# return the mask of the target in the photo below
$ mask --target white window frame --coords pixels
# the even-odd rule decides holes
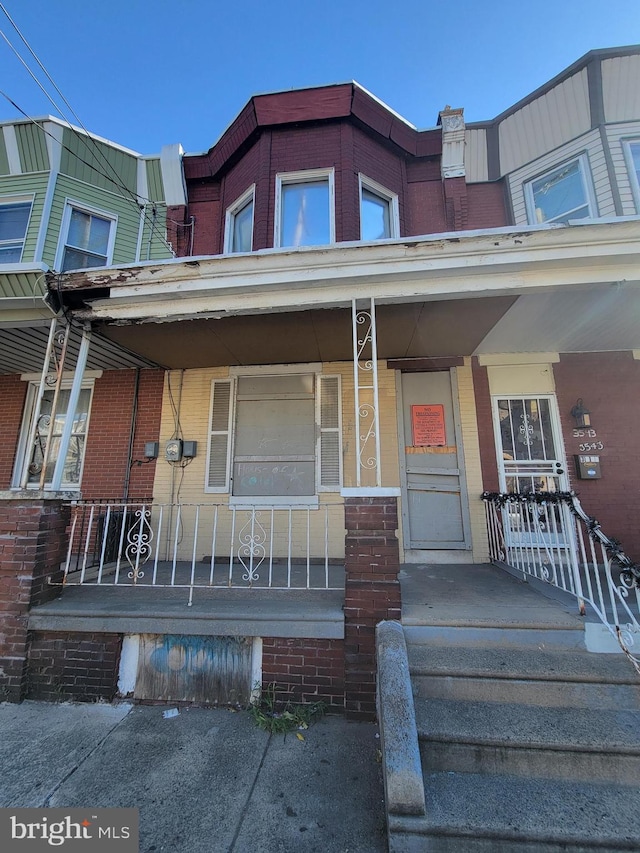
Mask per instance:
[[[285,506],[298,505],[314,508],[319,507],[319,493],[335,492],[339,493],[343,482],[342,411],[342,378],[340,374],[323,374],[320,365],[312,364],[296,365],[262,366],[230,368],[229,377],[219,377],[212,380],[211,388],[204,492],[216,494],[228,494],[229,505],[254,505]],[[231,474],[235,452],[237,376],[271,376],[285,374],[312,374],[314,379],[315,449],[315,494],[292,498],[285,496],[238,496],[232,494],[232,485]],[[224,486],[209,487],[211,437],[214,433],[212,429],[214,390],[216,382],[231,383],[231,391],[228,418],[228,427],[226,432],[229,437],[227,445],[226,474]],[[338,433],[339,441],[339,484],[331,485],[321,485],[321,440],[323,431],[333,431]],[[320,382],[327,378],[338,379],[338,428],[321,428],[321,393]]]
[[[637,212],[640,213],[640,177],[637,172],[634,165],[631,147],[637,147],[640,151],[640,137],[634,137],[621,140],[629,179],[632,191],[633,197]]]
[[[555,224],[557,219],[546,220],[542,223],[538,223],[535,212],[535,201],[533,191],[533,183],[537,182],[546,176],[551,176],[553,173],[577,162],[585,197],[585,203],[588,207],[589,215],[581,218],[594,218],[598,216],[595,195],[593,189],[588,157],[585,152],[557,164],[543,171],[525,182],[523,187],[527,212],[528,221],[530,225]]]
[[[359,204],[360,226],[360,239],[365,240],[362,234],[362,209],[363,201],[362,194],[364,189],[377,196],[388,203],[389,207],[389,223],[390,233],[388,238],[379,238],[375,240],[368,239],[372,242],[377,242],[383,239],[396,239],[400,237],[399,220],[399,211],[398,196],[387,189],[380,184],[359,172],[358,178],[359,184]]]
[[[20,252],[20,259],[17,261],[7,262],[3,262],[0,255],[0,265],[17,263],[21,263],[23,258],[25,245],[33,213],[35,194],[28,194],[24,195],[14,195],[0,196],[0,209],[5,206],[30,203],[30,209]],[[7,244],[13,244],[20,241],[14,240],[6,241]]]
[[[335,235],[335,171],[332,167],[328,169],[318,169],[281,173],[276,174],[276,189],[274,219],[274,248],[294,249],[299,247],[281,246],[282,187],[293,184],[328,182],[329,222],[329,242],[318,246],[331,245],[336,242]],[[310,246],[302,248],[313,248]]]
[[[118,218],[117,214],[90,206],[83,202],[70,198],[65,198],[64,209],[54,267],[57,271],[61,269],[68,236],[72,211],[77,210],[88,215],[92,215],[107,220],[111,223],[107,251],[107,258],[104,266],[110,266],[112,262],[115,243]]]
[[[19,489],[30,460],[28,444],[34,412],[34,408],[41,376],[34,374],[22,374],[21,380],[28,382],[28,386],[23,411],[21,428],[16,455],[11,487],[13,489]],[[90,390],[85,433],[85,441],[78,483],[69,484],[64,482],[63,487],[65,491],[80,491],[82,483],[90,425],[95,379],[102,375],[102,370],[96,371],[86,371],[81,386],[81,390]],[[61,390],[70,390],[74,381],[73,374],[63,377],[61,384]],[[40,487],[38,483],[27,483],[26,489],[36,490]],[[48,481],[45,486],[49,485]]]
[[[225,228],[224,245],[223,250],[225,254],[239,254],[233,250],[233,241],[235,221],[236,215],[243,210],[248,203],[252,204],[251,224],[251,244],[250,251],[253,251],[255,212],[255,184],[252,184],[234,203],[227,208],[225,219]]]

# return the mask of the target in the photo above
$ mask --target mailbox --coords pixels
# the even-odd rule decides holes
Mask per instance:
[[[574,457],[576,465],[577,478],[585,480],[596,479],[601,479],[600,456],[586,455],[579,454]]]

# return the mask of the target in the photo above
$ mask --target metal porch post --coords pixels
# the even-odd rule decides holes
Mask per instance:
[[[61,438],[58,456],[51,484],[52,491],[60,491],[65,463],[70,444],[72,430],[87,360],[91,335],[90,326],[84,326],[81,342],[68,404],[67,413]]]

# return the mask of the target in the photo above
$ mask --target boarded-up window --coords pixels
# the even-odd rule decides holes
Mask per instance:
[[[210,491],[229,491],[236,497],[273,497],[291,499],[314,496],[318,489],[338,489],[341,483],[340,380],[339,376],[318,376],[300,373],[238,377],[234,399],[233,380],[214,380],[213,389],[207,486]]]

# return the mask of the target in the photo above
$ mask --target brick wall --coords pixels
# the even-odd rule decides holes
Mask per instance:
[[[96,380],[93,397],[82,482],[82,497],[87,500],[106,498],[122,500],[129,462],[128,452],[135,383],[135,370],[130,370],[106,371],[101,378]],[[144,460],[144,442],[158,439],[159,435],[164,376],[164,370],[141,370],[138,394],[138,406],[133,451],[133,460]],[[151,498],[156,462],[132,466],[129,497],[133,499]]]
[[[31,634],[27,673],[26,698],[44,701],[68,701],[91,702],[100,700],[112,701],[116,694],[122,637],[118,634],[106,633],[35,632]]]
[[[507,226],[511,221],[507,211],[505,200],[505,190],[502,181],[493,183],[467,184],[468,214],[466,226],[469,229],[477,229]]]
[[[345,499],[345,524],[347,531],[345,542],[345,704],[348,718],[370,720],[376,716],[375,696],[376,676],[375,627],[381,620],[399,620],[401,616],[401,597],[399,579],[399,545],[396,534],[398,523],[396,497],[364,497]]]
[[[24,697],[29,639],[27,628],[29,607],[44,603],[60,594],[61,586],[48,584],[49,578],[57,584],[63,579],[60,567],[66,548],[66,530],[69,518],[69,509],[60,501],[17,497],[0,501],[0,700],[19,701]]]
[[[344,707],[344,641],[333,639],[263,638],[262,672],[264,690],[274,683],[278,699],[284,702],[288,700],[297,703],[310,703],[322,701],[331,709],[343,711]]]
[[[554,378],[571,483],[577,493],[586,512],[599,520],[605,534],[618,540],[633,560],[640,560],[640,505],[638,499],[638,483],[640,479],[640,463],[635,436],[635,426],[640,420],[640,361],[635,359],[630,351],[601,353],[561,354],[560,362],[553,365]],[[581,480],[576,477],[573,455],[585,452],[600,456],[602,476],[599,480]],[[578,398],[582,398],[590,413],[595,436],[574,436],[575,421],[570,413]],[[580,444],[585,442],[601,442],[604,448],[591,451],[580,451]]]
[[[18,375],[0,375],[0,399],[2,407],[2,432],[3,440],[0,444],[0,490],[10,488],[17,445],[20,433],[27,388],[27,383],[20,380]]]

